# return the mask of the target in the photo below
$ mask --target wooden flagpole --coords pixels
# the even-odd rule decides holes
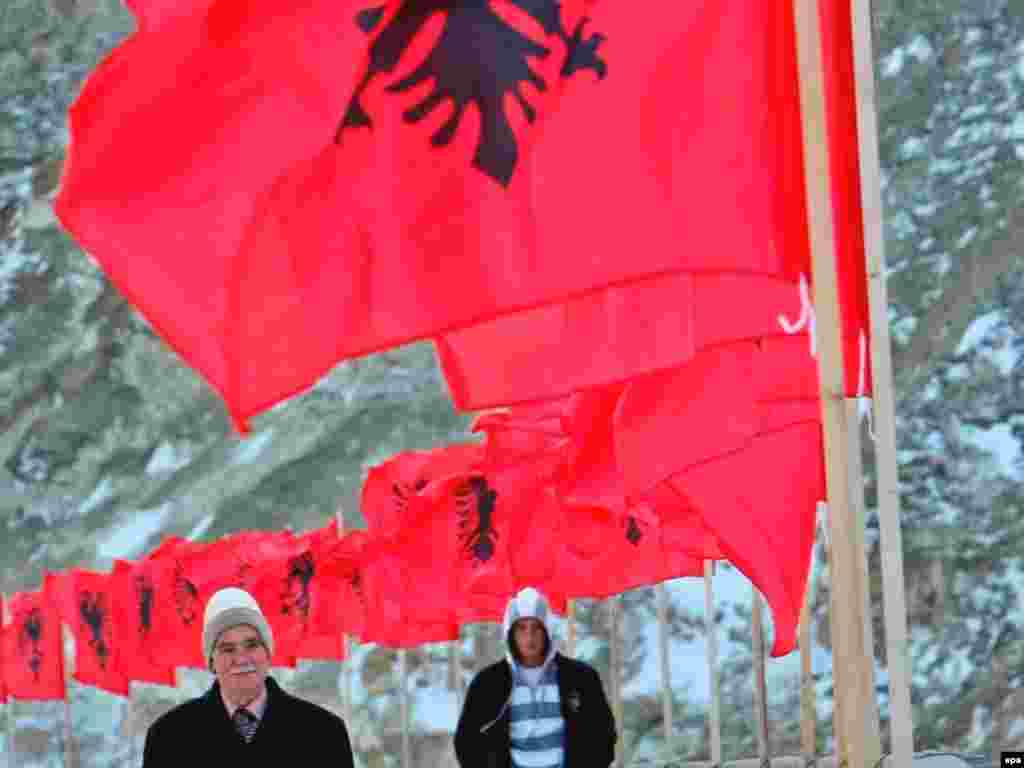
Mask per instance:
[[[708,725],[711,761],[713,768],[722,768],[722,752],[719,679],[718,660],[718,645],[717,626],[713,592],[713,579],[715,564],[713,560],[704,560],[706,644],[709,679],[710,708]]]
[[[410,721],[408,694],[408,651],[404,647],[398,650],[400,673],[400,686],[399,690],[400,698],[401,742],[401,768],[411,768]]]
[[[866,523],[866,513],[863,489],[863,478],[861,425],[859,421],[859,405],[856,398],[846,398],[844,402],[846,420],[849,427],[847,435],[849,442],[848,454],[850,465],[849,479],[851,483],[849,498],[851,502],[855,529],[864,532]],[[864,584],[866,605],[862,617],[863,645],[872,661],[871,670],[871,689],[873,693],[876,689],[874,672],[874,629],[870,606],[869,578],[866,547],[864,536],[852,536],[851,543],[855,548],[854,561],[859,570],[858,583]],[[873,721],[872,726],[875,731],[879,731],[879,717],[876,695],[870,696],[870,709],[867,716]]]
[[[347,726],[351,729],[352,725],[353,708],[351,686],[351,654],[352,650],[349,639],[346,634],[342,632],[341,639],[342,653],[343,657],[340,664],[338,684],[339,688],[339,696],[341,700],[342,714]],[[336,531],[339,539],[343,537],[345,530],[344,510],[343,505],[339,503],[335,509]]]
[[[458,708],[461,709],[463,691],[462,686],[461,661],[461,634],[449,644],[449,665],[448,688],[455,692]]]
[[[64,765],[71,768],[76,764],[74,757],[72,713],[70,700],[74,667],[76,661],[75,654],[78,648],[73,652],[69,652],[69,645],[74,648],[71,631],[64,622],[60,622],[62,660],[64,671],[64,681],[65,685],[64,702],[65,725],[64,730]]]
[[[756,736],[758,758],[761,768],[769,768],[770,764],[767,706],[767,687],[766,683],[764,638],[761,597],[756,587],[752,585],[751,620],[752,644],[752,671],[754,678],[754,693]]]
[[[842,670],[842,684],[834,686],[835,719],[839,762],[853,768],[870,768],[879,760],[881,751],[877,722],[870,716],[874,710],[873,659],[869,648],[865,648],[863,624],[867,610],[867,586],[860,577],[863,569],[857,564],[857,553],[864,550],[853,542],[864,537],[863,527],[858,525],[850,501],[848,424],[843,402],[844,383],[834,234],[830,202],[829,159],[818,0],[794,0],[802,123],[806,195],[812,263],[816,339],[833,557],[831,562],[833,670]]]
[[[659,656],[661,675],[664,740],[666,755],[674,754],[673,735],[673,721],[672,690],[669,645],[668,610],[668,596],[666,587],[663,583],[656,586],[656,606],[659,631]]]
[[[575,601],[572,599],[567,600],[566,617],[567,624],[566,641],[566,653],[568,657],[575,658],[576,636],[576,626],[574,616],[574,607]]]
[[[609,625],[609,670],[612,705],[615,720],[615,724],[619,734],[615,748],[615,764],[618,768],[622,768],[624,759],[624,746],[623,699],[622,686],[623,680],[622,665],[621,620],[621,596],[615,595],[607,600]]]
[[[805,765],[812,765],[816,760],[816,738],[817,716],[812,664],[812,630],[813,618],[811,614],[814,585],[816,574],[812,559],[812,565],[802,606],[799,627],[800,671],[799,686],[801,721],[800,725],[801,741],[801,750]],[[816,548],[811,558],[817,558]]]
[[[871,331],[870,345],[873,380],[874,421],[877,482],[890,721],[890,748],[896,768],[910,768],[913,750],[913,725],[910,698],[910,685],[898,470],[896,453],[895,410],[886,282],[878,136],[871,15],[871,2],[859,0],[851,4],[861,193],[867,266]]]
[[[815,705],[811,651],[811,641],[810,622],[807,612],[806,601],[800,623],[800,654],[801,658],[800,681],[800,704],[801,720],[800,724],[801,742],[801,751],[805,762],[808,766],[816,761],[816,727],[817,721]]]

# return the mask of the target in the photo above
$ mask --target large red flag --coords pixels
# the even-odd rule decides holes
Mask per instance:
[[[22,700],[59,700],[65,698],[65,688],[62,639],[59,614],[55,605],[47,599],[43,591],[13,593],[8,602],[9,622],[4,626],[1,656],[9,697]]]
[[[73,667],[73,676],[79,682],[119,695],[127,696],[129,692],[129,679],[120,660],[124,651],[121,640],[124,628],[117,624],[114,613],[110,575],[78,569],[63,572],[47,574],[44,583],[44,592],[56,606],[61,619],[71,632],[75,642],[75,661]]]
[[[665,275],[609,287],[591,294],[511,314],[444,334],[436,339],[437,351],[453,401],[459,409],[470,410],[561,396],[571,391],[621,381],[636,375],[678,367],[703,348],[725,342],[773,336],[808,328],[814,313],[809,294],[810,256],[806,243],[794,233],[803,210],[803,190],[797,186],[786,187],[787,200],[794,207],[776,221],[788,230],[790,269],[778,276],[716,270],[710,262],[694,272]],[[831,198],[841,316],[846,395],[871,394],[871,375],[868,355],[869,319],[859,159],[850,3],[823,0],[820,4]],[[786,26],[778,38],[778,46],[791,46],[792,34],[784,3],[772,10]],[[788,132],[790,150],[798,149],[799,132]],[[746,211],[730,209],[744,229]],[[684,249],[694,246],[685,238],[678,246]],[[803,170],[792,166],[793,180]]]
[[[120,646],[122,650],[119,662],[126,676],[131,680],[172,686],[176,684],[174,667],[161,664],[156,660],[156,646],[166,641],[155,633],[153,624],[156,596],[151,570],[143,565],[115,559],[110,580],[110,590],[112,617],[118,632]]]
[[[816,503],[825,498],[824,465],[816,370],[803,338],[793,337],[705,350],[689,367],[636,379],[627,386],[614,414],[616,455],[628,495],[644,494],[667,484],[684,499],[683,509],[697,511],[725,556],[762,591],[772,610],[775,631],[772,655],[782,655],[793,649],[813,543]],[[732,382],[732,389],[724,393],[720,379]],[[691,434],[700,436],[700,440],[679,439]]]
[[[222,395],[239,427],[250,416],[311,384],[336,361],[633,280],[676,272],[726,272],[796,279],[806,246],[798,103],[791,11],[787,3],[737,6],[724,0],[664,6],[645,14],[628,4],[577,0],[497,0],[468,4],[393,0],[377,8],[371,0],[285,5],[272,0],[193,0],[172,14],[160,3],[137,1],[141,30],[94,71],[70,113],[72,145],[56,208],[62,222],[158,331]],[[192,114],[186,125],[169,124],[166,115]]]

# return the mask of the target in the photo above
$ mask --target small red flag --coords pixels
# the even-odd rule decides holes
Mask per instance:
[[[73,676],[77,681],[118,695],[127,696],[129,692],[129,681],[121,662],[122,653],[121,638],[124,628],[117,625],[114,614],[110,575],[78,569],[63,572],[47,574],[44,583],[44,592],[56,606],[61,619],[71,632],[75,643],[75,661],[73,667]]]
[[[121,648],[120,663],[125,675],[131,680],[171,686],[175,686],[175,672],[174,667],[160,664],[157,660],[157,646],[166,641],[155,633],[153,624],[154,618],[156,594],[151,570],[143,565],[121,560],[115,560],[110,578],[110,590],[112,614],[118,633]]]
[[[3,651],[1,655],[9,697],[21,700],[61,700],[65,698],[65,688],[62,639],[59,614],[55,605],[47,599],[43,590],[29,592],[11,594],[8,603],[9,620],[3,631]]]

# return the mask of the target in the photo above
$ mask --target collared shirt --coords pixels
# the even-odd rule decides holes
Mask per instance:
[[[266,684],[263,689],[259,696],[247,704],[233,704],[224,697],[223,690],[221,692],[221,698],[227,710],[229,718],[232,720],[237,710],[244,706],[259,722],[265,711],[268,699]]]

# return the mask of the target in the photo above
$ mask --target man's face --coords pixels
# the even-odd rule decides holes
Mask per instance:
[[[512,627],[513,642],[517,651],[520,663],[525,667],[531,667],[540,666],[544,661],[544,654],[546,631],[541,621],[535,618],[524,618],[516,621]]]
[[[248,625],[239,625],[222,633],[214,646],[212,667],[226,699],[233,704],[240,706],[248,704],[258,697],[263,690],[264,683],[269,671],[270,660],[268,652],[255,628]]]

